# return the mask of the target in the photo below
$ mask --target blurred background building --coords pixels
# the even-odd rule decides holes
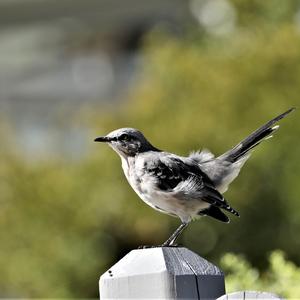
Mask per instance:
[[[56,125],[56,117],[62,114],[69,118],[82,104],[91,105],[101,102],[125,101],[128,88],[134,84],[134,78],[139,74],[139,66],[143,61],[140,51],[141,41],[145,34],[159,24],[163,24],[170,30],[174,32],[182,31],[182,26],[191,19],[188,2],[180,1],[125,1],[70,0],[54,1],[16,0],[16,1],[0,1],[0,109],[2,114],[13,123],[20,143],[24,149],[25,154],[42,156],[48,152],[55,151],[69,154],[69,146],[84,150],[85,136],[85,128],[77,128],[71,132],[73,144],[64,143],[65,135]],[[55,136],[55,141],[51,141],[50,136]]]

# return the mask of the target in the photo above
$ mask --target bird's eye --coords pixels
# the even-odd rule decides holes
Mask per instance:
[[[120,136],[120,140],[125,141],[129,141],[130,140],[130,136],[127,134],[123,134]]]

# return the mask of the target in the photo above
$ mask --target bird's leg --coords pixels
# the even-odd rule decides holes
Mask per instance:
[[[179,236],[187,226],[189,224],[185,222],[182,222],[181,224],[175,231],[161,246],[164,247],[171,246],[175,246],[175,244],[174,244]]]
[[[187,226],[190,223],[184,222],[181,223],[181,224],[175,231],[162,245],[156,246],[145,246],[147,245],[139,246],[138,249],[156,248],[157,247],[174,247],[178,246],[175,243],[176,241],[179,236]]]

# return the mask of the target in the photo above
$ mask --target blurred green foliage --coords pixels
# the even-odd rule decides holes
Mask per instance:
[[[270,291],[288,299],[291,298],[295,298],[300,295],[300,288],[299,284],[300,278],[300,268],[290,261],[286,260],[282,251],[276,250],[271,253],[269,257],[269,266],[263,273],[251,266],[243,256],[230,253],[228,253],[221,258],[221,266],[226,274],[226,293],[246,290],[265,291]]]
[[[294,22],[296,1],[232,1],[237,10],[238,22],[236,31],[226,37],[213,37],[200,30],[188,28],[183,36],[177,38],[157,28],[145,38],[143,49],[143,67],[128,100],[117,109],[110,107],[84,108],[80,114],[74,116],[74,123],[84,124],[91,129],[91,150],[88,156],[77,162],[72,162],[53,157],[46,161],[26,161],[19,154],[6,123],[1,125],[0,177],[0,297],[97,297],[97,280],[102,272],[127,252],[141,244],[160,244],[180,222],[173,218],[156,212],[140,201],[126,182],[120,166],[119,158],[105,145],[92,144],[93,138],[117,128],[129,126],[139,128],[157,147],[183,155],[205,146],[218,155],[227,150],[264,122],[292,106],[298,106],[300,91],[300,33]],[[232,217],[232,223],[224,225],[208,218],[192,223],[183,235],[182,244],[216,263],[227,252],[242,253],[255,268],[236,256],[225,255],[221,264],[233,274],[228,277],[228,289],[261,288],[295,297],[300,295],[295,283],[299,277],[299,270],[291,263],[285,263],[280,252],[273,252],[269,268],[266,254],[275,249],[282,249],[294,263],[300,264],[300,203],[299,198],[300,156],[300,119],[297,111],[281,122],[282,126],[273,139],[259,146],[225,196],[241,215],[240,219]],[[280,9],[270,3],[280,4]]]

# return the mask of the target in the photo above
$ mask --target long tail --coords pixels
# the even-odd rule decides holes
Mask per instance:
[[[233,163],[244,157],[250,150],[259,145],[262,140],[266,139],[271,137],[271,134],[279,128],[280,125],[272,126],[277,122],[296,109],[293,107],[268,122],[264,125],[259,128],[238,144],[233,148],[222,155],[219,158]]]

